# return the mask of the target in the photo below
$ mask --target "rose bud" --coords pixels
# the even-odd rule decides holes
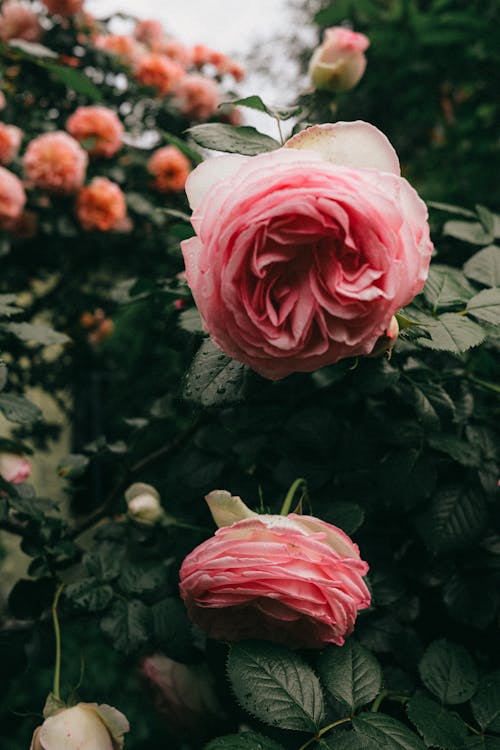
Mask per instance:
[[[128,508],[128,516],[139,523],[147,525],[153,525],[162,519],[165,515],[162,507],[160,503],[160,496],[156,489],[149,484],[141,483],[135,483],[129,487],[125,493],[125,497]]]
[[[191,221],[197,235],[181,243],[188,283],[207,331],[221,351],[275,381],[294,372],[310,372],[343,359],[370,354],[396,312],[422,290],[427,276],[432,250],[425,203],[401,175],[397,155],[386,137],[373,125],[359,121],[311,126],[293,137],[280,149],[255,156],[227,155],[210,159],[197,166],[186,180],[186,192],[193,212]]]
[[[206,664],[186,665],[175,661],[161,654],[157,654],[143,659],[140,670],[154,692],[156,708],[167,720],[169,729],[173,734],[183,737],[199,737],[210,733],[210,729],[227,717],[215,693],[213,678]]]
[[[343,27],[334,27],[326,30],[323,43],[317,48],[312,57],[309,66],[309,75],[315,88],[334,92],[352,89],[362,77],[366,67],[366,58],[364,54],[370,43],[368,38],[363,34],[355,32]]]
[[[377,341],[374,348],[368,357],[377,357],[385,354],[390,355],[391,352],[396,343],[399,333],[399,325],[396,317],[394,315],[391,320],[388,328],[384,334]]]
[[[0,474],[5,481],[15,484],[21,483],[27,480],[31,472],[31,464],[23,455],[7,452],[0,452]]]
[[[344,640],[353,630],[358,611],[370,606],[370,594],[362,577],[368,572],[368,564],[361,559],[358,548],[342,530],[311,516],[292,514],[287,516],[255,514],[238,498],[225,491],[213,491],[206,498],[216,522],[223,525],[214,536],[197,547],[185,558],[180,571],[180,592],[192,621],[206,631],[209,637],[232,641],[253,638],[281,642],[290,647],[320,648],[329,643],[343,644]]]
[[[60,709],[46,719],[34,732],[30,750],[82,750],[86,747],[90,750],[121,750],[124,745],[124,734],[129,731],[129,724],[125,716],[116,709],[106,704],[100,705],[93,703],[79,703],[73,707]]]

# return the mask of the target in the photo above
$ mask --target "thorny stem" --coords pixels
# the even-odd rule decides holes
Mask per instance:
[[[64,587],[63,582],[57,586],[52,606],[52,614],[55,642],[55,661],[53,687],[53,693],[56,699],[60,699],[60,682],[61,660],[61,637],[60,628],[57,611],[57,608],[60,596]]]
[[[313,743],[320,742],[322,737],[331,730],[340,725],[351,721],[353,717],[347,717],[337,720],[330,724],[322,728],[316,735],[305,742],[298,750],[306,750],[306,748],[310,747]]]
[[[280,515],[287,515],[290,511],[292,504],[293,500],[298,489],[302,487],[305,495],[307,492],[307,481],[303,478],[297,478],[293,483],[289,489],[283,503],[280,513]]]

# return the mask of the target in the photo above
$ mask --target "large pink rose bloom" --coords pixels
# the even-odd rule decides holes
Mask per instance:
[[[106,107],[99,105],[78,107],[67,121],[67,128],[71,135],[84,146],[89,154],[106,158],[110,158],[122,147],[123,125],[115,112]]]
[[[5,168],[0,166],[0,228],[7,228],[20,217],[26,202],[26,194],[21,180],[11,172]]]
[[[63,131],[55,131],[38,136],[29,143],[23,158],[24,168],[27,180],[36,187],[52,193],[69,194],[76,192],[82,185],[84,181],[88,159],[87,155],[76,140]]]
[[[276,380],[296,371],[312,371],[343,358],[369,354],[399,308],[409,303],[425,284],[432,249],[425,204],[399,172],[399,162],[392,146],[381,132],[365,122],[313,126],[290,140],[283,149],[253,157],[234,155],[213,158],[195,168],[186,182],[186,191],[193,211],[192,222],[197,236],[182,243],[187,279],[206,327],[216,344],[226,353],[268,378]]]
[[[343,531],[314,517],[291,514],[287,516],[253,514],[238,498],[230,498],[241,503],[248,517],[220,528],[213,537],[200,545],[185,558],[180,571],[180,592],[192,621],[206,631],[210,637],[234,641],[249,638],[258,638],[283,643],[292,647],[319,648],[329,643],[341,644],[353,630],[358,610],[368,608],[371,596],[363,579],[369,565],[361,559],[358,548]],[[206,497],[209,504],[230,499],[228,492],[215,491]]]

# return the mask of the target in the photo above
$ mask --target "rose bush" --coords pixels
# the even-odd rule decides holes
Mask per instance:
[[[185,559],[180,570],[180,591],[191,619],[213,638],[235,641],[248,638],[259,638],[298,647],[320,648],[328,643],[344,644],[344,638],[352,632],[358,611],[370,606],[370,594],[362,577],[368,572],[368,564],[361,559],[358,548],[343,531],[314,517],[302,515],[258,515],[249,511],[239,498],[233,498],[225,491],[214,491],[206,497],[216,520],[221,505],[227,523],[228,504],[237,503],[233,518],[243,518],[220,528],[213,537],[195,548]]]
[[[206,327],[216,344],[225,352],[269,379],[278,379],[296,371],[311,371],[344,358],[369,354],[388,327],[394,313],[413,299],[425,283],[432,249],[425,205],[410,185],[400,176],[398,158],[384,135],[364,122],[315,126],[293,137],[283,149],[253,157],[233,155],[212,159],[195,168],[185,186],[193,210],[192,223],[198,236],[182,242],[188,282]]]

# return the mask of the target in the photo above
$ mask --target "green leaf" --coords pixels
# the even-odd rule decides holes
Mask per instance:
[[[260,734],[246,731],[239,734],[226,735],[215,739],[209,742],[204,748],[204,750],[284,750],[283,746],[268,738]]]
[[[415,410],[425,426],[432,428],[439,427],[441,416],[452,419],[456,413],[452,399],[440,384],[427,381],[419,382],[412,380],[414,395]]]
[[[51,49],[43,45],[21,39],[13,39],[9,41],[8,46],[17,52],[22,53],[22,56],[28,58],[52,58],[54,59],[58,57],[57,53]]]
[[[496,287],[500,286],[500,248],[494,245],[491,245],[482,249],[470,258],[463,267],[464,273],[467,277],[488,287]]]
[[[484,676],[481,680],[476,694],[471,701],[472,711],[478,723],[484,731],[491,731],[500,733],[500,671],[496,671]]]
[[[319,680],[312,670],[300,656],[278,645],[252,641],[232,646],[228,659],[227,673],[236,697],[240,705],[252,715],[271,726],[305,732],[314,732],[318,730],[324,714],[324,702]]]
[[[448,213],[460,215],[470,218],[475,218],[475,213],[471,210],[456,206],[444,203],[439,202],[429,201],[428,206]]]
[[[454,712],[448,710],[422,692],[417,692],[410,700],[406,707],[408,716],[419,732],[428,746],[441,748],[443,750],[453,750],[463,748],[467,734],[467,729],[463,720]]]
[[[473,626],[483,630],[492,623],[497,614],[500,598],[497,581],[493,576],[483,575],[479,578],[474,575],[466,576],[454,574],[445,583],[443,589],[443,600],[451,615],[455,620],[469,627]]]
[[[256,95],[251,95],[246,97],[225,102],[221,106],[226,105],[243,106],[269,114],[271,117],[286,120],[300,113],[301,109],[299,106],[295,106],[286,108],[277,108],[266,105],[260,96]]]
[[[429,323],[425,330],[430,335],[430,339],[424,338],[420,338],[418,342],[420,346],[438,351],[446,351],[455,354],[460,354],[482,343],[485,339],[486,335],[482,328],[477,324],[461,315],[453,313],[444,313],[435,320]]]
[[[334,502],[329,504],[327,509],[321,516],[330,523],[338,527],[349,535],[353,534],[363,523],[365,515],[364,511],[361,506],[353,502]]]
[[[110,611],[101,621],[101,629],[110,640],[116,649],[128,655],[137,652],[148,640],[151,616],[150,611],[144,604],[137,600],[128,600],[120,599],[115,601]]]
[[[477,670],[474,662],[468,653],[463,647],[442,639],[433,642],[427,649],[422,658],[419,665],[419,672],[422,680],[426,687],[444,704],[457,704],[464,703],[475,693],[478,682]]]
[[[445,453],[458,463],[465,466],[472,467],[477,467],[483,462],[479,445],[458,437],[456,435],[438,432],[428,435],[428,442],[431,447],[438,451]]]
[[[8,394],[0,393],[0,410],[4,415],[6,419],[12,422],[20,424],[31,424],[41,419],[43,415],[39,407],[23,397],[12,394]]]
[[[94,101],[101,102],[103,99],[101,92],[88,77],[79,71],[57,63],[44,61],[39,64],[51,73],[53,79],[63,84],[68,88],[79,94],[89,98]]]
[[[418,521],[418,530],[424,541],[431,550],[437,554],[466,548],[476,541],[484,529],[488,516],[484,498],[475,488],[469,488],[459,485],[453,485],[440,490],[436,495],[430,508]]]
[[[161,649],[163,653],[175,660],[183,662],[189,659],[192,653],[191,625],[184,605],[178,598],[168,597],[153,605],[151,609],[152,619],[153,638],[155,646]]]
[[[393,450],[386,454],[379,466],[377,475],[379,484],[384,497],[398,507],[409,508],[420,502],[429,496],[434,489],[436,480],[436,472],[428,453],[414,447],[408,448],[404,447]]]
[[[166,589],[167,585],[168,570],[173,560],[167,560],[162,561],[154,560],[139,560],[135,561],[127,560],[124,565],[120,576],[117,583],[121,591],[130,596],[146,597],[151,596],[157,596]]]
[[[113,590],[110,586],[101,582],[94,578],[90,577],[68,585],[64,589],[65,596],[77,607],[92,613],[99,612],[107,608],[113,597]]]
[[[104,581],[111,581],[119,577],[122,571],[123,563],[125,555],[125,549],[121,544],[114,542],[105,540],[97,546],[93,547],[90,552],[85,555],[83,559],[84,566],[90,575]]]
[[[384,750],[425,750],[425,746],[420,738],[413,732],[400,722],[393,718],[381,713],[363,713],[353,719],[353,726],[356,732],[367,737],[374,742],[376,746]]]
[[[493,233],[485,230],[482,224],[478,222],[473,222],[452,220],[445,223],[443,230],[443,234],[463,241],[471,244],[484,245],[491,243],[494,238]]]
[[[319,665],[320,677],[323,685],[331,696],[346,705],[351,712],[373,700],[380,691],[382,683],[382,671],[377,659],[365,648],[351,638],[346,641],[342,647],[328,647],[321,655]]]
[[[467,312],[474,317],[482,321],[496,325],[500,323],[500,288],[484,289],[467,302]]]
[[[237,362],[221,352],[210,339],[205,339],[195,357],[187,374],[184,392],[184,398],[195,402],[205,407],[227,405],[240,402],[243,398],[244,386],[248,368],[241,363]]]
[[[279,142],[249,126],[232,126],[227,124],[213,123],[206,123],[189,128],[186,132],[201,146],[208,149],[251,156],[278,149],[282,146]]]
[[[89,464],[89,458],[82,454],[69,454],[58,461],[57,470],[59,476],[70,479],[81,476],[87,468]]]
[[[467,738],[465,746],[466,750],[500,750],[500,738],[498,737],[485,735],[481,736],[476,736]]]
[[[430,268],[429,275],[423,290],[423,294],[429,305],[435,309],[449,307],[464,303],[473,295],[474,291],[467,281],[462,272],[457,269],[443,265],[433,264]]]
[[[190,333],[200,334],[204,333],[203,324],[199,312],[195,306],[180,313],[178,317],[178,323],[180,328]]]
[[[63,344],[69,342],[70,338],[65,334],[58,332],[47,326],[39,324],[34,324],[24,322],[20,323],[7,323],[4,328],[24,342],[35,342],[42,345]]]

